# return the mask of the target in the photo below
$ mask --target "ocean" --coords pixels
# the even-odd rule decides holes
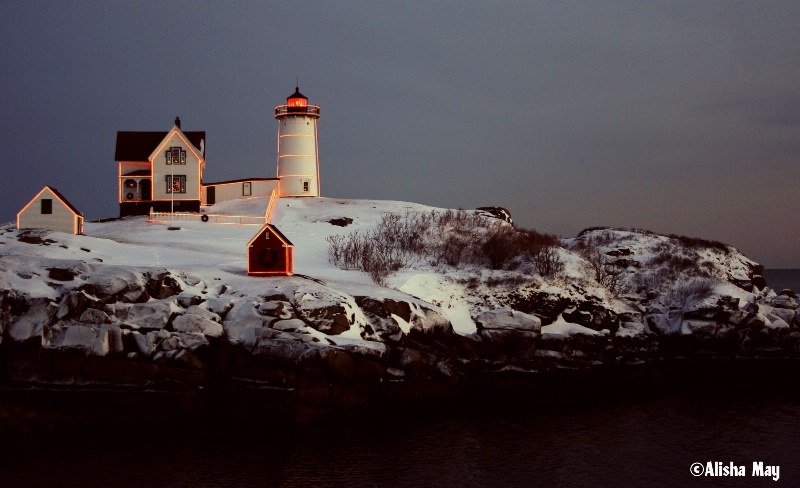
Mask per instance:
[[[462,405],[437,413],[412,408],[356,419],[295,426],[266,412],[252,422],[252,428],[226,427],[225,419],[212,419],[196,425],[150,425],[134,418],[120,419],[121,425],[107,425],[102,432],[74,432],[70,434],[28,434],[3,437],[0,446],[0,479],[6,487],[275,487],[511,487],[556,486],[572,487],[679,486],[800,486],[800,432],[797,427],[800,405],[795,379],[787,379],[787,391],[760,389],[760,384],[746,384],[733,391],[697,388],[693,391],[613,399],[550,403],[547,399],[483,406]],[[689,471],[696,462],[705,467],[745,466],[745,477],[695,476]],[[753,462],[778,467],[779,485],[770,477],[753,476]]]
[[[800,269],[765,269],[763,275],[766,280],[769,287],[779,292],[783,289],[791,289],[800,296]]]

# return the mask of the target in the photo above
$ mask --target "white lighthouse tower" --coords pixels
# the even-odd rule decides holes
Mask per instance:
[[[317,120],[320,115],[320,107],[316,105],[309,105],[307,97],[302,95],[297,87],[295,92],[287,100],[286,105],[276,105],[275,110],[275,116],[278,121],[278,142],[277,175],[279,179],[279,197],[314,197],[320,195],[319,167],[317,133]]]

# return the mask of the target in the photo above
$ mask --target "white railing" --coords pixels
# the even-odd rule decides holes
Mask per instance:
[[[271,215],[277,195],[276,191],[274,189],[271,193],[270,197],[265,214],[265,215],[264,219],[265,223],[270,223],[271,219]]]
[[[151,210],[148,220],[150,222],[170,223],[173,222],[204,222],[216,224],[241,225],[256,225],[263,226],[267,221],[266,216],[253,216],[239,215],[217,214],[193,213],[185,213],[155,212]]]

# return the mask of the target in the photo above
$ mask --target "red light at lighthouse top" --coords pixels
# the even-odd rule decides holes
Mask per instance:
[[[288,97],[285,105],[279,105],[275,107],[275,116],[278,118],[288,115],[299,115],[310,116],[315,118],[319,118],[319,105],[308,105],[308,98],[303,95],[299,92],[299,87],[296,87],[295,93]]]
[[[303,95],[299,92],[299,87],[296,87],[296,91],[291,96],[287,98],[287,105],[290,107],[304,107],[308,105],[308,99]]]

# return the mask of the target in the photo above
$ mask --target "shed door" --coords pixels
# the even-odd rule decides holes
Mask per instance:
[[[209,186],[208,188],[207,186],[206,203],[208,205],[214,205],[215,203],[215,186]]]

